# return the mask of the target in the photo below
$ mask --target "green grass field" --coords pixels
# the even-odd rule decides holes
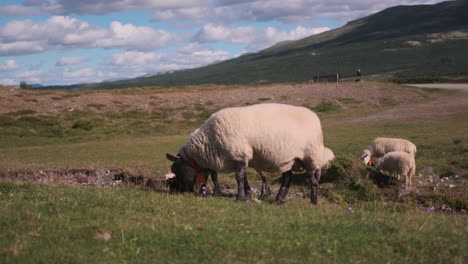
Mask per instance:
[[[55,116],[42,115],[29,110],[0,115],[1,132],[0,145],[0,263],[197,263],[206,262],[247,263],[468,263],[468,197],[465,186],[450,187],[435,189],[423,188],[402,200],[395,199],[395,189],[380,189],[367,178],[365,166],[359,160],[360,153],[374,137],[381,136],[408,138],[418,146],[417,161],[418,172],[430,167],[440,177],[459,175],[465,182],[468,171],[468,142],[466,136],[468,125],[465,114],[457,114],[444,117],[405,121],[387,121],[363,123],[334,123],[329,121],[395,108],[393,104],[370,107],[360,107],[358,102],[344,98],[341,103],[355,104],[356,108],[343,109],[332,103],[324,103],[314,106],[324,123],[325,144],[334,151],[336,158],[330,169],[324,172],[319,206],[311,206],[307,197],[310,189],[302,181],[295,181],[285,205],[277,206],[272,203],[274,197],[259,203],[237,204],[234,197],[211,197],[203,199],[192,194],[182,195],[169,195],[164,189],[150,190],[139,187],[83,187],[11,182],[6,174],[17,171],[62,170],[77,168],[115,168],[148,178],[160,179],[169,171],[170,163],[165,157],[166,152],[175,154],[190,132],[200,124],[212,110],[201,108],[191,114],[186,113],[182,120],[169,120],[163,112],[153,115],[144,112],[104,113],[87,112],[60,113]],[[453,208],[452,213],[426,212],[427,208],[443,204]],[[235,187],[235,180],[232,174],[220,174],[220,182]],[[458,92],[431,91],[447,98],[461,96]],[[251,170],[249,180],[256,186],[261,181]],[[427,175],[417,175],[413,181],[428,182]],[[273,175],[273,181],[280,176]]]
[[[347,207],[331,204],[311,205],[304,199],[293,199],[283,206],[278,206],[267,203],[255,204],[235,204],[232,199],[214,198],[201,199],[188,195],[172,195],[129,188],[86,188],[29,184],[0,183],[0,205],[2,213],[0,217],[0,262],[5,263],[200,263],[211,262],[238,263],[449,263],[465,263],[468,257],[468,229],[465,215],[447,215],[422,212],[401,204],[364,204],[353,208],[354,213],[349,212]]]

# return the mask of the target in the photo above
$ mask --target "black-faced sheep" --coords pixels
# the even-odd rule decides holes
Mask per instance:
[[[364,162],[364,163],[368,165],[372,165],[372,157],[379,158],[383,156],[388,152],[397,151],[409,153],[415,157],[417,149],[415,144],[405,139],[395,138],[390,138],[376,137],[372,142],[363,152],[361,158]]]
[[[412,178],[415,174],[416,169],[416,165],[415,160],[413,155],[405,152],[389,152],[379,159],[376,166],[377,170],[382,171],[386,171],[390,173],[390,175],[397,175],[398,180],[401,176],[405,176],[406,186],[409,189],[412,185]]]
[[[227,108],[214,113],[202,126],[191,134],[185,144],[181,147],[177,156],[167,155],[168,159],[174,162],[171,169],[177,179],[191,179],[204,170],[209,170],[219,172],[235,172],[238,188],[237,201],[243,201],[250,200],[251,190],[246,177],[246,168],[250,167],[263,172],[279,172],[283,174],[283,183],[277,197],[277,201],[282,201],[286,195],[289,186],[292,167],[300,165],[307,173],[311,181],[311,202],[317,204],[318,185],[321,174],[321,168],[329,162],[332,152],[324,147],[321,123],[316,114],[307,108],[280,104],[259,104],[250,106]],[[174,186],[174,188],[181,190],[183,186]]]

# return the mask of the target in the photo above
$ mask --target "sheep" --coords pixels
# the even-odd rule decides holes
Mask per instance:
[[[396,151],[407,152],[415,157],[417,149],[415,144],[405,139],[395,138],[390,138],[376,137],[372,142],[367,148],[363,150],[361,157],[365,164],[372,165],[372,157],[380,158],[389,152]]]
[[[246,177],[246,168],[250,167],[263,172],[280,172],[283,176],[283,183],[277,196],[277,202],[281,202],[286,195],[289,186],[292,167],[303,168],[311,180],[311,192],[310,199],[312,203],[317,204],[318,185],[321,174],[321,170],[329,161],[324,155],[331,152],[326,150],[324,145],[321,124],[317,115],[307,108],[289,105],[270,103],[272,104],[260,104],[243,107],[235,107],[223,109],[213,114],[202,126],[191,133],[187,140],[180,148],[177,156],[166,154],[167,158],[173,162],[171,170],[176,176],[176,181],[183,182],[187,179],[194,179],[199,171],[208,170],[219,172],[235,172],[238,188],[237,201],[250,201],[251,190]],[[176,189],[182,189],[182,186],[175,186]]]
[[[413,155],[405,152],[400,152],[392,151],[394,152],[389,152],[379,159],[375,168],[379,171],[388,171],[392,175],[397,174],[398,180],[400,176],[405,176],[405,184],[406,188],[411,188],[412,184],[412,176],[415,176],[416,166],[415,159]]]

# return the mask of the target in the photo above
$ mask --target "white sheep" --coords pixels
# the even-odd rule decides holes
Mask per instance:
[[[258,104],[250,106],[227,108],[214,113],[202,126],[191,134],[184,145],[180,149],[177,156],[166,154],[167,158],[173,162],[171,170],[181,182],[194,178],[198,172],[207,169],[218,172],[236,172],[236,178],[238,185],[237,201],[245,201],[250,199],[251,190],[246,177],[246,168],[250,167],[263,172],[279,172],[283,174],[283,184],[277,196],[277,202],[282,202],[288,190],[292,168],[302,167],[311,179],[311,203],[317,203],[317,192],[322,167],[326,165],[333,153],[324,147],[321,123],[316,114],[307,108],[281,104]]]
[[[416,169],[416,165],[415,160],[413,155],[405,152],[388,152],[382,157],[378,160],[376,167],[378,171],[386,171],[390,173],[390,175],[397,175],[398,180],[401,176],[405,176],[406,184],[406,188],[410,188],[412,185],[412,178],[415,174]]]
[[[364,162],[364,163],[368,165],[372,165],[372,157],[379,158],[385,155],[386,153],[394,151],[399,151],[409,153],[415,157],[417,149],[415,144],[405,139],[395,138],[390,138],[376,137],[372,142],[362,153],[361,158]]]

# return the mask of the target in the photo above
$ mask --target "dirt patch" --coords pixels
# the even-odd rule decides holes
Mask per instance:
[[[236,86],[205,89],[173,89],[169,91],[153,90],[123,94],[116,91],[84,91],[80,92],[52,91],[34,91],[5,87],[0,87],[2,95],[0,99],[0,114],[25,110],[32,110],[39,114],[51,114],[66,111],[85,110],[93,112],[123,112],[135,110],[147,112],[186,108],[197,106],[219,109],[224,107],[244,105],[265,102],[273,102],[304,106],[314,106],[325,100],[335,101],[341,99],[352,99],[367,104],[374,104],[382,98],[386,98],[403,103],[408,103],[422,99],[422,95],[413,90],[403,88],[398,85],[378,83],[331,83],[327,84],[284,84],[260,86]]]
[[[0,172],[0,181],[29,182],[48,184],[91,186],[105,187],[103,186],[113,187],[123,185],[135,185],[144,186],[159,190],[167,190],[166,186],[163,180],[157,180],[145,177],[141,175],[135,175],[120,169],[69,169],[67,170],[34,170],[14,171]]]
[[[468,113],[468,93],[462,92],[456,96],[441,96],[436,93],[425,92],[416,88],[411,88],[389,83],[367,82],[344,82],[342,83],[293,84],[285,84],[250,86],[218,86],[174,88],[167,90],[156,89],[137,90],[79,91],[75,92],[63,91],[33,91],[0,86],[0,114],[32,112],[31,116],[54,115],[67,111],[71,112],[79,110],[94,113],[120,113],[132,111],[140,111],[154,115],[163,116],[167,120],[182,120],[187,118],[183,114],[189,115],[195,112],[202,112],[211,113],[221,108],[254,104],[259,103],[282,103],[308,107],[312,108],[324,102],[330,102],[338,105],[344,110],[352,108],[370,109],[376,106],[392,106],[391,110],[378,110],[374,112],[361,113],[359,117],[353,118],[347,117],[330,120],[324,120],[324,125],[340,123],[355,123],[388,120],[405,120],[409,119],[442,117],[462,113]]]

